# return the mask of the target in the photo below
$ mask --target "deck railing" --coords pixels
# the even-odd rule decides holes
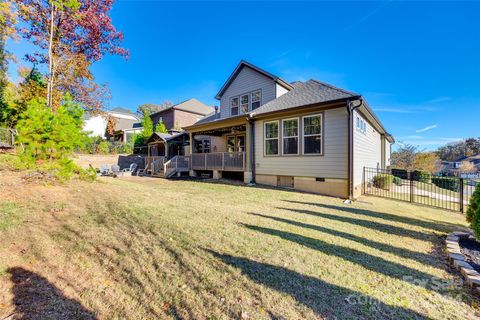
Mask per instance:
[[[192,170],[210,170],[233,171],[245,171],[245,152],[215,152],[213,153],[196,153],[192,154]]]
[[[165,161],[165,157],[163,156],[148,156],[146,157],[145,158],[145,172],[148,173],[153,174],[154,171],[163,170],[163,165]]]
[[[174,174],[176,173],[187,172],[190,170],[190,157],[186,156],[175,156],[175,157],[164,163],[164,171],[165,177],[169,177]]]

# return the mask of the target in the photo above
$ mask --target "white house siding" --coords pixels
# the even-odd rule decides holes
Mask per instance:
[[[382,164],[382,138],[379,132],[376,131],[368,121],[359,113],[355,111],[354,116],[353,132],[354,140],[354,147],[353,145],[354,152],[353,156],[354,160],[354,174],[353,172],[354,195],[357,196],[361,194],[361,189],[363,181],[363,175],[364,167],[381,168]],[[364,133],[357,129],[356,125],[356,121],[357,115],[366,122],[366,131]]]
[[[222,119],[231,115],[230,108],[230,98],[256,90],[261,89],[262,93],[261,105],[262,105],[276,98],[276,83],[271,79],[247,67],[244,67],[226,90],[221,98],[221,106],[220,110]]]
[[[289,90],[286,89],[282,86],[278,84],[276,84],[276,96],[277,98],[284,94],[288,92]]]
[[[101,116],[94,116],[84,121],[83,131],[88,132],[90,136],[95,137],[100,137],[104,139],[107,125],[107,122],[105,118]]]
[[[391,164],[391,144],[387,139],[385,142],[385,168],[389,167]]]
[[[257,120],[255,123],[255,166],[257,175],[270,175],[321,178],[340,179],[348,179],[348,116],[345,108],[337,108],[323,111],[324,120],[323,155],[287,156],[264,156],[264,122],[277,119]],[[300,118],[300,135],[299,139],[300,143],[299,147],[301,152],[302,131],[301,128],[301,118],[303,115],[323,113],[321,111],[313,112],[296,115]],[[282,144],[280,136],[280,146]]]

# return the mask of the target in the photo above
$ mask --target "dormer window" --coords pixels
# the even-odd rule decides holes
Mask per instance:
[[[231,116],[238,115],[239,109],[239,98],[237,97],[233,97],[230,102],[231,106]]]
[[[243,94],[245,95],[241,95],[241,112],[244,113],[248,113],[249,111],[249,94]]]
[[[251,110],[254,110],[261,106],[261,102],[261,92],[262,91],[258,90],[251,93]]]

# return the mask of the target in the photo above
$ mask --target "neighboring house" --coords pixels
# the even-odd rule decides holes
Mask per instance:
[[[470,156],[464,156],[459,158],[454,161],[442,161],[442,172],[443,172],[449,175],[457,176],[461,176],[465,178],[473,177],[478,178],[480,171],[480,154]]]
[[[184,129],[190,134],[191,175],[210,171],[215,179],[221,177],[224,172],[242,172],[244,181],[289,188],[353,199],[361,194],[364,167],[385,168],[390,164],[391,145],[394,141],[361,95],[314,80],[290,83],[245,61],[241,61],[216,96],[220,103],[220,109]]]
[[[151,116],[154,127],[161,121],[165,124],[167,130],[175,130],[180,131],[184,127],[192,125],[200,119],[214,111],[214,108],[206,105],[196,99],[193,98],[171,106],[170,106],[150,115]]]
[[[127,142],[130,136],[140,132],[142,129],[139,117],[132,113],[130,110],[122,108],[113,108],[115,109],[98,114],[86,114],[84,118],[84,131],[89,131],[91,136],[97,136],[106,139],[112,138],[116,141]],[[109,118],[112,118],[115,124],[114,128],[114,132],[112,135],[108,134],[107,129]]]

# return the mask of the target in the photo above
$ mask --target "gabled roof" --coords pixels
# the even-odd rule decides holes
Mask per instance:
[[[293,89],[279,97],[261,106],[257,109],[251,112],[252,116],[300,107],[319,104],[327,102],[333,102],[342,100],[360,98],[359,94],[335,87],[331,85],[312,79],[305,82],[295,82]]]
[[[174,139],[184,135],[189,135],[185,132],[184,131],[173,134],[157,132],[154,132],[150,138],[148,139],[147,143],[153,142],[155,138],[159,138],[159,139],[164,141],[167,142]]]
[[[278,77],[242,59],[240,62],[215,97],[216,99],[220,99],[223,94],[245,66],[271,79],[283,87],[287,89],[291,89],[293,88],[289,83]]]
[[[171,109],[179,110],[188,112],[193,113],[204,116],[212,112],[214,109],[213,107],[205,105],[205,104],[194,98],[193,98],[186,100],[174,105],[165,108],[150,115],[151,116],[161,113]]]

